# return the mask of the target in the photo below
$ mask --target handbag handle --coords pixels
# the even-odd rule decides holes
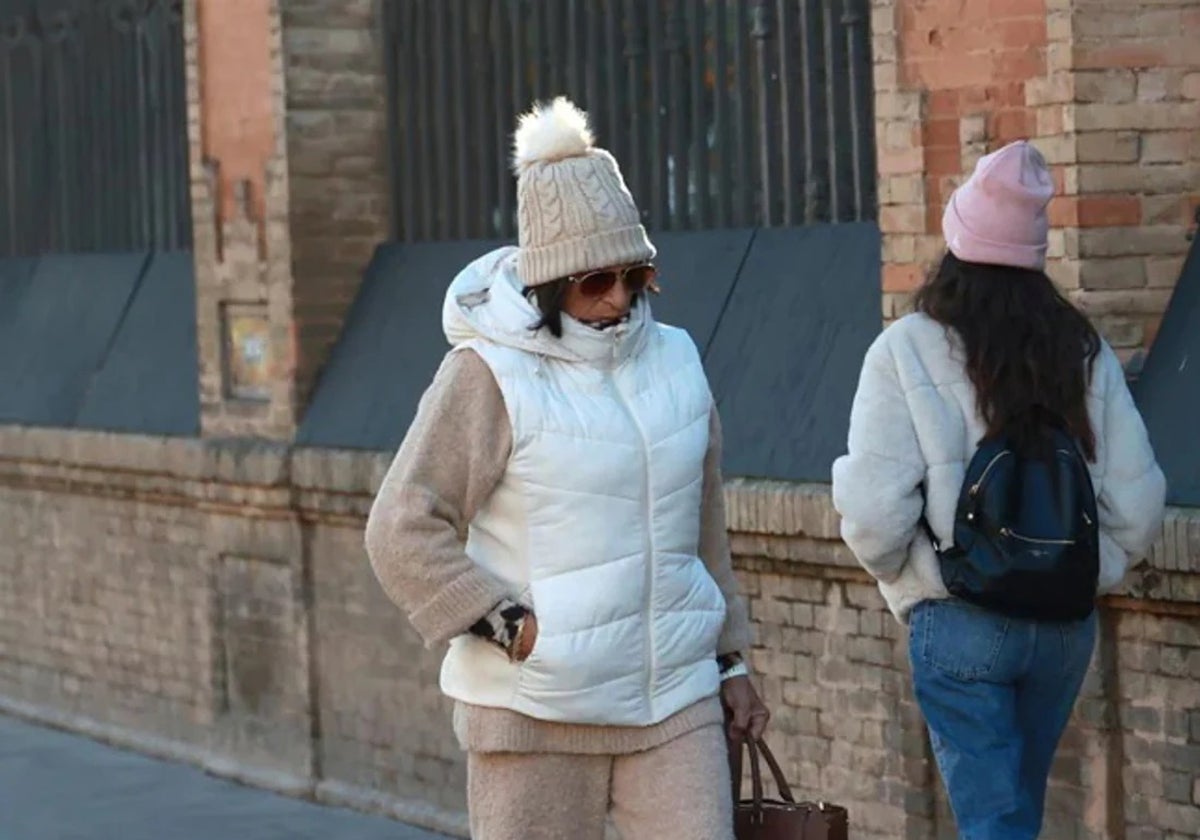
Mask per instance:
[[[766,761],[774,779],[780,797],[789,804],[795,804],[793,793],[782,772],[781,767],[767,744],[761,739],[746,739],[733,745],[731,766],[733,791],[733,800],[735,804],[741,799],[742,785],[742,756],[743,746],[749,751],[751,764],[752,796],[753,809],[756,821],[761,821],[762,815],[763,793],[762,775],[759,757],[760,752]]]

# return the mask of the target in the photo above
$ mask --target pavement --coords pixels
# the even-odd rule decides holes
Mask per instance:
[[[442,840],[446,838],[387,819],[285,797],[218,779],[195,767],[157,760],[109,746],[82,737],[0,716],[0,840],[309,840]]]

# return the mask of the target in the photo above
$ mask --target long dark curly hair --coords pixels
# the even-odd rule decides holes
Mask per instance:
[[[1065,299],[1042,271],[964,262],[948,252],[915,297],[915,309],[956,332],[966,349],[966,371],[977,392],[977,406],[989,436],[1006,435],[1020,448],[1036,449],[1047,422],[1059,423],[1076,439],[1088,460],[1095,461],[1096,438],[1088,413],[1086,395],[1102,340],[1086,316]]]

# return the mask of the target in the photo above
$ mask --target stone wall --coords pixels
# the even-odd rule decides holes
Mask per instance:
[[[191,441],[0,427],[0,576],[9,584],[0,591],[0,708],[156,753],[197,762],[219,773],[297,794],[381,811],[462,835],[464,763],[449,729],[449,706],[435,688],[441,651],[427,651],[377,586],[360,545],[364,519],[388,458],[375,454],[298,450],[271,444]],[[955,836],[911,694],[904,631],[889,617],[875,588],[839,539],[826,487],[731,481],[727,489],[733,550],[758,633],[752,661],[775,715],[772,740],[798,792],[850,805],[856,838],[947,838]],[[1159,545],[1122,594],[1106,601],[1098,656],[1056,766],[1046,837],[1056,840],[1195,837],[1200,826],[1200,518],[1196,511],[1172,511]]]

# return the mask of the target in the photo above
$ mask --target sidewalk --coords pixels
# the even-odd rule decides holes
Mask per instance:
[[[109,747],[82,737],[38,727],[0,715],[0,840],[251,840],[444,840],[436,835],[381,818],[291,799],[217,779],[189,766],[164,762]]]

